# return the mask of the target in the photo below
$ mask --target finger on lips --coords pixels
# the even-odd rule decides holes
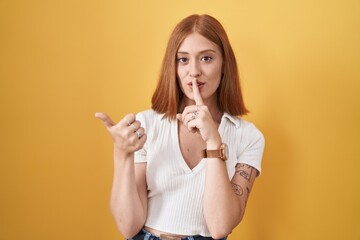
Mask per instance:
[[[192,81],[192,86],[194,98],[194,100],[197,106],[198,105],[204,105],[197,83],[197,79],[195,77]]]
[[[190,116],[190,120],[194,120],[198,114],[199,109],[201,105],[204,105],[201,95],[200,96],[200,91],[197,84],[197,80],[195,77],[192,81],[193,96],[194,96],[195,105],[193,105],[185,107],[185,108],[182,114],[177,114],[176,118],[185,123],[186,122],[186,123],[189,121],[186,121],[188,116],[189,114]]]

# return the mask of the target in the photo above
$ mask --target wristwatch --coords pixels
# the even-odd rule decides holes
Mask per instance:
[[[210,150],[204,149],[202,152],[202,157],[205,158],[218,158],[224,161],[226,161],[228,158],[228,148],[226,144],[224,143],[222,143],[219,149],[214,150]]]

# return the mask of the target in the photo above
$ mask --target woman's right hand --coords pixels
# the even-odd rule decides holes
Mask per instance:
[[[147,135],[146,137],[145,129],[141,127],[141,123],[135,119],[135,115],[131,113],[127,115],[117,123],[114,123],[112,119],[105,113],[98,112],[95,113],[95,117],[101,120],[104,124],[111,136],[114,144],[114,147],[127,156],[142,148],[146,141]]]

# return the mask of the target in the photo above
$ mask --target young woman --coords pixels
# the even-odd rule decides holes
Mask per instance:
[[[152,99],[152,109],[136,114],[128,114],[118,123],[113,122],[105,113],[96,113],[96,117],[102,120],[110,133],[114,143],[114,178],[111,199],[111,209],[120,232],[128,239],[225,239],[242,220],[249,195],[255,179],[260,174],[264,140],[263,135],[253,124],[240,117],[248,112],[244,104],[240,87],[236,60],[224,29],[216,19],[208,15],[191,15],[180,22],[175,28],[170,37],[163,62],[160,79]]]

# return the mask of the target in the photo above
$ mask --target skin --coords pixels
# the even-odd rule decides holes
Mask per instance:
[[[110,200],[110,208],[116,224],[119,230],[125,238],[130,238],[137,234],[144,225],[147,214],[147,201],[146,176],[146,164],[134,164],[134,152],[142,148],[146,140],[147,136],[139,121],[136,121],[134,114],[127,114],[120,122],[116,123],[105,113],[98,112],[94,116],[101,120],[112,137],[114,148],[114,169],[113,182]],[[140,139],[134,129],[142,133]]]
[[[177,71],[179,84],[184,95],[182,103],[183,112],[177,115],[179,127],[179,143],[184,159],[191,169],[201,161],[201,152],[204,148],[211,149],[219,149],[222,142],[218,129],[222,114],[218,107],[216,100],[217,90],[221,80],[223,60],[219,47],[198,33],[193,33],[186,37],[179,49],[177,56],[178,60]],[[134,114],[128,114],[118,123],[114,123],[106,113],[95,113],[96,117],[103,121],[114,142],[114,178],[111,197],[111,210],[120,231],[126,238],[130,238],[137,234],[144,225],[147,214],[146,164],[134,164],[134,152],[142,148],[146,140],[146,134],[139,121],[136,121]],[[203,206],[205,219],[210,232],[214,239],[222,238],[230,234],[233,229],[239,224],[244,214],[247,201],[257,173],[255,169],[245,164],[237,164],[234,177],[229,181],[225,162],[218,158],[206,158],[204,201]],[[149,231],[157,235],[164,233],[159,231],[144,227]],[[197,113],[196,118],[192,118],[195,111]]]

